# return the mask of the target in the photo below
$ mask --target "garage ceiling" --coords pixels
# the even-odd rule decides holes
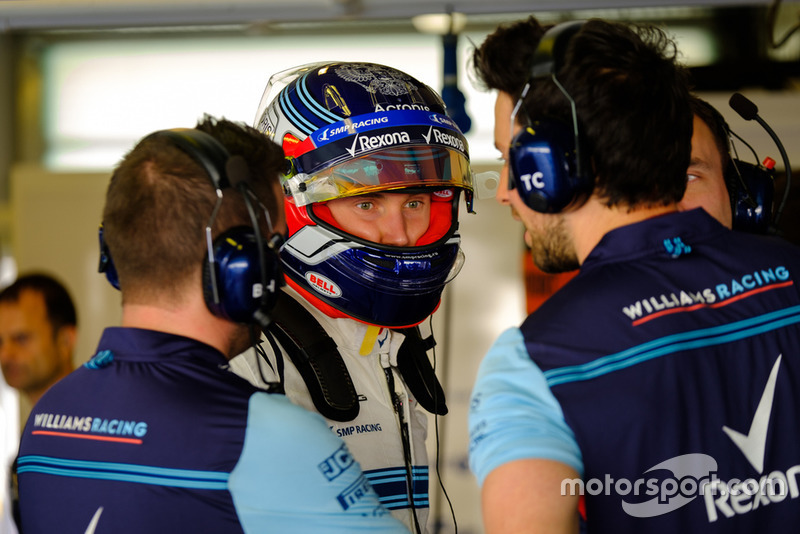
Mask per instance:
[[[0,0],[0,31],[55,29],[117,28],[122,27],[204,25],[301,22],[326,21],[365,21],[383,19],[406,19],[419,14],[454,11],[473,17],[518,13],[607,9],[633,9],[644,16],[647,9],[663,9],[769,5],[769,0],[685,0],[681,1],[661,0],[451,0],[446,2],[435,0],[164,0]]]

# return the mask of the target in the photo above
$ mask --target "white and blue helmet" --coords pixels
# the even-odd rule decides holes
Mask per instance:
[[[438,307],[444,286],[458,273],[463,263],[458,226],[458,203],[462,190],[471,212],[473,178],[469,162],[467,141],[455,123],[447,116],[444,104],[437,93],[408,74],[386,66],[371,63],[331,62],[306,65],[273,76],[265,90],[256,118],[256,127],[283,147],[288,166],[282,180],[289,236],[280,253],[287,283],[330,317],[349,317],[368,324],[396,328],[418,325]],[[431,191],[431,219],[427,232],[411,247],[389,246],[361,239],[338,228],[325,202],[371,192]]]

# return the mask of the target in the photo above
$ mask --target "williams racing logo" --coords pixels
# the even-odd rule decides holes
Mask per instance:
[[[718,308],[760,293],[793,285],[793,281],[787,268],[783,266],[777,266],[752,272],[730,280],[721,281],[713,287],[697,290],[682,290],[665,293],[644,298],[622,308],[622,312],[632,321],[632,325],[636,326],[660,317],[676,313],[689,312],[706,308]]]
[[[109,419],[97,417],[47,413],[35,413],[33,417],[31,434],[36,435],[122,443],[140,445],[148,430],[148,422],[119,419]]]

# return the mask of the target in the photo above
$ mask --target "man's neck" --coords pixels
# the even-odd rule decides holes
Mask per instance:
[[[583,264],[584,260],[600,241],[604,235],[612,230],[658,216],[677,211],[677,204],[672,204],[665,206],[637,206],[633,208],[626,206],[618,206],[610,207],[593,195],[584,205],[573,211],[565,213],[565,217],[574,237],[575,249],[579,263]]]
[[[213,347],[221,352],[227,357],[231,357],[231,337],[234,324],[210,313],[203,302],[193,302],[175,306],[167,306],[157,303],[152,304],[132,303],[123,304],[122,317],[122,327],[148,329],[182,336],[197,340]]]

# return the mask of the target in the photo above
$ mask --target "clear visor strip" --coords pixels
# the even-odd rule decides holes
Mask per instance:
[[[283,182],[284,191],[287,197],[291,198],[295,205],[300,207],[317,202],[334,199],[342,196],[339,189],[329,177],[323,178],[316,177],[301,173],[287,179]],[[500,179],[500,173],[496,171],[485,171],[476,173],[471,171],[471,181],[477,200],[484,200],[496,197]],[[375,186],[363,189],[362,193],[392,189],[399,189],[403,187],[403,183],[393,183],[382,186]],[[425,186],[447,187],[449,185],[455,187],[466,187],[468,184],[458,184],[446,182],[427,182]]]

